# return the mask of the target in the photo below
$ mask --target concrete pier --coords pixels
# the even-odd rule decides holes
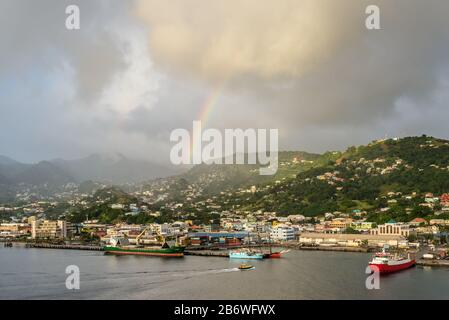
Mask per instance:
[[[27,243],[25,246],[28,248],[35,248],[54,249],[58,249],[79,250],[99,251],[103,251],[103,247],[99,246],[84,245],[68,244],[60,244],[62,245],[43,243]]]
[[[184,250],[184,255],[201,256],[221,257],[225,257],[228,258],[229,256],[229,251],[225,250],[186,250],[185,252]]]
[[[416,263],[416,265],[423,266],[427,266],[444,267],[449,267],[449,260],[444,260],[426,259],[418,259]]]

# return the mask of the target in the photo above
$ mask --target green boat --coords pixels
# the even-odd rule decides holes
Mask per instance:
[[[162,247],[148,247],[126,246],[121,247],[109,246],[104,247],[105,254],[124,255],[139,255],[148,256],[171,257],[182,257],[184,254],[184,247],[180,247],[176,246],[166,248]]]

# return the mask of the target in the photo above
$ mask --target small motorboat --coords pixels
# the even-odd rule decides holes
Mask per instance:
[[[256,268],[252,265],[246,264],[241,264],[238,269],[241,270],[251,270]]]

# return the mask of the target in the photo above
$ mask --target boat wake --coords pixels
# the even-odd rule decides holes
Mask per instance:
[[[227,268],[225,269],[215,269],[198,271],[194,271],[190,274],[193,275],[198,275],[213,274],[226,273],[238,271],[240,270],[237,268]]]

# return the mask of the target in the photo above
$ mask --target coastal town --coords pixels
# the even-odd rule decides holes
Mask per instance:
[[[365,211],[357,210],[348,213],[334,212],[311,218],[301,215],[278,216],[275,212],[254,212],[242,214],[235,212],[221,212],[219,219],[213,220],[209,223],[197,224],[188,219],[164,223],[138,224],[118,223],[102,223],[97,219],[85,220],[80,223],[74,223],[62,219],[48,220],[41,207],[45,203],[34,203],[30,206],[34,210],[23,210],[33,215],[0,224],[0,237],[4,242],[24,241],[30,243],[45,243],[50,244],[73,243],[88,245],[108,244],[113,237],[126,237],[131,244],[152,244],[160,242],[161,236],[165,239],[176,239],[182,245],[192,249],[225,249],[255,245],[273,245],[297,248],[313,248],[325,250],[360,251],[379,248],[387,246],[403,249],[418,248],[423,245],[432,247],[440,258],[446,257],[448,236],[449,219],[437,218],[449,210],[449,194],[445,193],[439,196],[427,193],[420,205],[430,208],[440,208],[433,219],[415,218],[406,223],[392,220],[380,225],[367,221]],[[148,206],[133,204],[126,205],[115,203],[110,205],[111,209],[120,209],[129,210],[129,214],[148,210]],[[399,195],[395,194],[390,196],[394,201]],[[157,217],[158,213],[146,213]],[[412,197],[417,195],[407,195],[402,197]],[[8,208],[0,208],[4,212]]]
[[[292,249],[361,252],[375,252],[386,246],[404,251],[419,252],[432,260],[446,260],[449,240],[449,191],[447,187],[449,141],[424,136],[376,140],[366,146],[350,147],[344,152],[328,152],[320,155],[303,152],[279,152],[279,170],[275,176],[266,177],[260,176],[256,165],[198,165],[181,174],[142,182],[117,185],[100,182],[67,183],[52,189],[50,185],[35,185],[19,184],[12,199],[0,205],[0,239],[10,247],[15,243],[25,243],[30,247],[84,248],[99,249],[122,243],[137,246],[162,245],[166,242],[182,246],[186,254],[227,256],[229,251],[236,248],[263,247],[282,247]]]

